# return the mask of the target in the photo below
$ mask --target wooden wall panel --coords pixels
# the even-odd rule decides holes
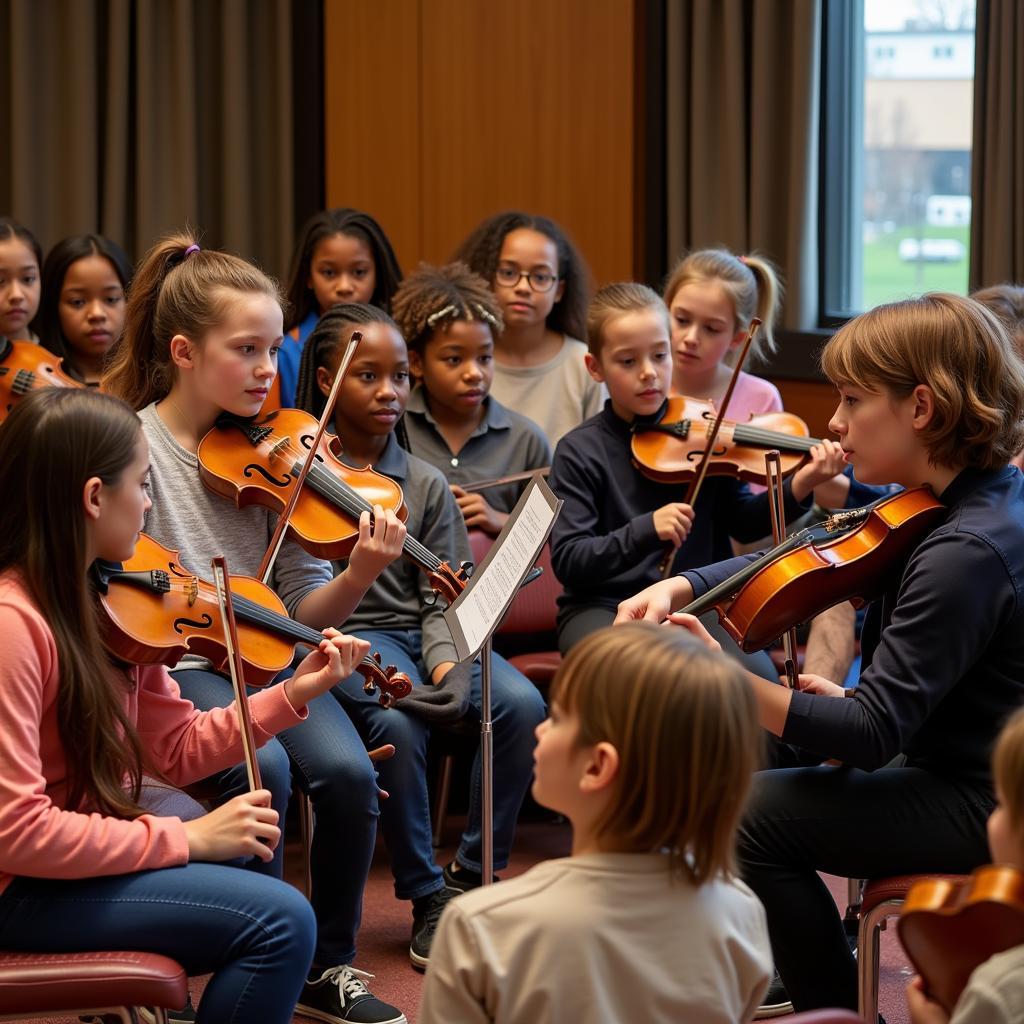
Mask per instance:
[[[785,410],[793,413],[803,419],[808,425],[811,435],[818,438],[827,437],[835,439],[835,435],[830,434],[827,425],[838,404],[838,396],[836,390],[830,383],[781,379],[772,377],[773,381],[779,389]]]
[[[328,207],[351,206],[372,213],[381,223],[395,247],[404,269],[415,265],[420,243],[419,213],[420,147],[419,90],[420,68],[419,39],[420,0],[381,0],[375,3],[361,3],[350,0],[324,0],[324,48],[325,190]]]
[[[586,256],[598,285],[634,274],[634,0],[518,0],[513,4],[482,3],[477,0],[389,0],[371,7],[328,0],[325,10],[327,153],[327,201],[332,205],[360,205],[375,214],[392,236],[404,268],[411,269],[419,259],[442,262],[480,218],[509,206],[547,214],[565,226]],[[349,159],[349,148],[380,154],[371,174]]]

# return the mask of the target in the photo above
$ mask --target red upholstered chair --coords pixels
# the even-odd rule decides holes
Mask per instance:
[[[798,1013],[785,1018],[787,1024],[864,1024],[863,1017],[847,1009],[834,1008],[836,1009],[819,1009]]]
[[[140,1007],[152,1007],[157,1024],[166,1024],[166,1009],[185,1005],[188,994],[186,973],[178,963],[162,955],[135,952],[68,953],[64,954],[0,952],[0,1021],[20,1020],[55,1014],[86,1016],[111,1015],[128,1024],[135,1020],[134,1010]]]
[[[858,1004],[861,1016],[868,1021],[877,1021],[879,983],[880,933],[886,926],[888,918],[897,916],[909,890],[914,883],[923,879],[948,879],[954,882],[963,882],[967,876],[932,873],[903,875],[869,880],[864,884],[861,902],[857,957],[858,961],[859,993]]]

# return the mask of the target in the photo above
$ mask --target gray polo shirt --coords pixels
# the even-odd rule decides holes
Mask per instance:
[[[439,469],[451,484],[462,485],[551,466],[551,450],[546,437],[538,425],[526,417],[502,405],[490,395],[486,400],[483,420],[458,453],[453,453],[439,430],[427,406],[425,391],[418,385],[410,394],[404,422],[412,453]],[[488,489],[484,495],[489,504],[499,512],[510,512],[527,484],[522,483]]]
[[[429,673],[441,662],[458,660],[453,640],[443,616],[446,602],[441,598],[430,604],[433,596],[427,576],[414,562],[403,556],[390,564],[378,577],[343,626],[348,633],[360,633],[370,630],[422,630],[422,656]],[[427,462],[408,453],[400,446],[392,432],[382,455],[372,468],[394,480],[402,487],[406,509],[408,534],[455,569],[462,562],[472,558],[463,519],[443,475]],[[334,564],[339,572],[346,563],[338,562]],[[341,455],[346,464],[356,466]]]

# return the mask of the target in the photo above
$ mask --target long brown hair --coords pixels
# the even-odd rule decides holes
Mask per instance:
[[[724,874],[735,874],[734,853],[736,832],[760,754],[760,732],[752,689],[739,665],[722,654],[709,651],[682,630],[642,621],[597,630],[573,649],[563,663],[551,689],[551,701],[578,720],[578,745],[587,746],[609,741],[619,753],[619,770],[609,804],[595,826],[597,834],[635,852],[669,851],[673,870],[698,885]]]
[[[102,389],[125,400],[136,411],[165,397],[174,383],[174,367],[170,354],[170,340],[178,333],[198,343],[207,331],[223,322],[227,304],[235,294],[264,294],[282,304],[281,292],[276,282],[252,264],[236,256],[214,250],[201,250],[193,234],[181,233],[158,240],[141,261],[129,290],[122,338],[110,352]]]
[[[53,634],[59,661],[58,723],[67,766],[67,808],[96,810],[111,816],[130,818],[142,813],[138,805],[142,771],[142,753],[137,735],[125,716],[117,687],[130,685],[127,676],[116,668],[103,644],[97,607],[86,572],[87,538],[82,499],[84,484],[93,476],[114,487],[134,458],[141,430],[138,418],[121,400],[89,390],[49,388],[30,393],[17,404],[0,429],[0,557],[0,571],[17,569]]]

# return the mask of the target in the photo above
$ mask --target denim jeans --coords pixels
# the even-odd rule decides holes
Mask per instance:
[[[429,727],[423,720],[398,708],[384,709],[375,697],[362,693],[362,677],[354,675],[334,688],[333,693],[352,717],[370,749],[389,742],[396,746],[396,756],[379,764],[381,786],[391,794],[381,805],[381,828],[390,854],[397,898],[414,899],[442,889],[443,875],[434,858],[426,773]],[[535,687],[500,656],[492,655],[492,705],[494,765],[494,867],[501,868],[507,864],[518,813],[532,777],[535,727],[545,718],[544,702]],[[417,631],[362,631],[355,634],[368,641],[386,664],[393,664],[415,682],[428,678],[421,656],[421,632]],[[474,870],[481,870],[481,766],[478,752],[472,770],[469,818],[456,856],[460,864]],[[469,721],[480,722],[480,664],[473,667]]]
[[[136,950],[162,954],[177,960],[191,976],[213,972],[198,1009],[198,1020],[207,1024],[289,1024],[313,954],[316,923],[311,909],[302,895],[284,882],[227,865],[199,863],[122,875],[67,880],[18,877],[0,896],[0,948],[30,952],[86,952],[110,950]]]
[[[378,811],[376,777],[364,745],[354,725],[330,694],[324,694],[309,703],[307,720],[284,731],[261,748],[257,755],[263,786],[273,794],[272,805],[280,813],[282,830],[291,787],[291,773],[312,801],[316,818],[311,850],[312,902],[318,925],[315,963],[322,967],[350,963],[355,957],[363,894],[375,843]],[[201,709],[224,706],[234,700],[230,681],[212,671],[190,670],[173,673],[183,695]],[[227,798],[248,790],[248,783],[244,764],[213,777],[219,792]],[[282,848],[280,843],[270,870],[280,877]],[[252,867],[266,871],[266,866],[254,859]]]

